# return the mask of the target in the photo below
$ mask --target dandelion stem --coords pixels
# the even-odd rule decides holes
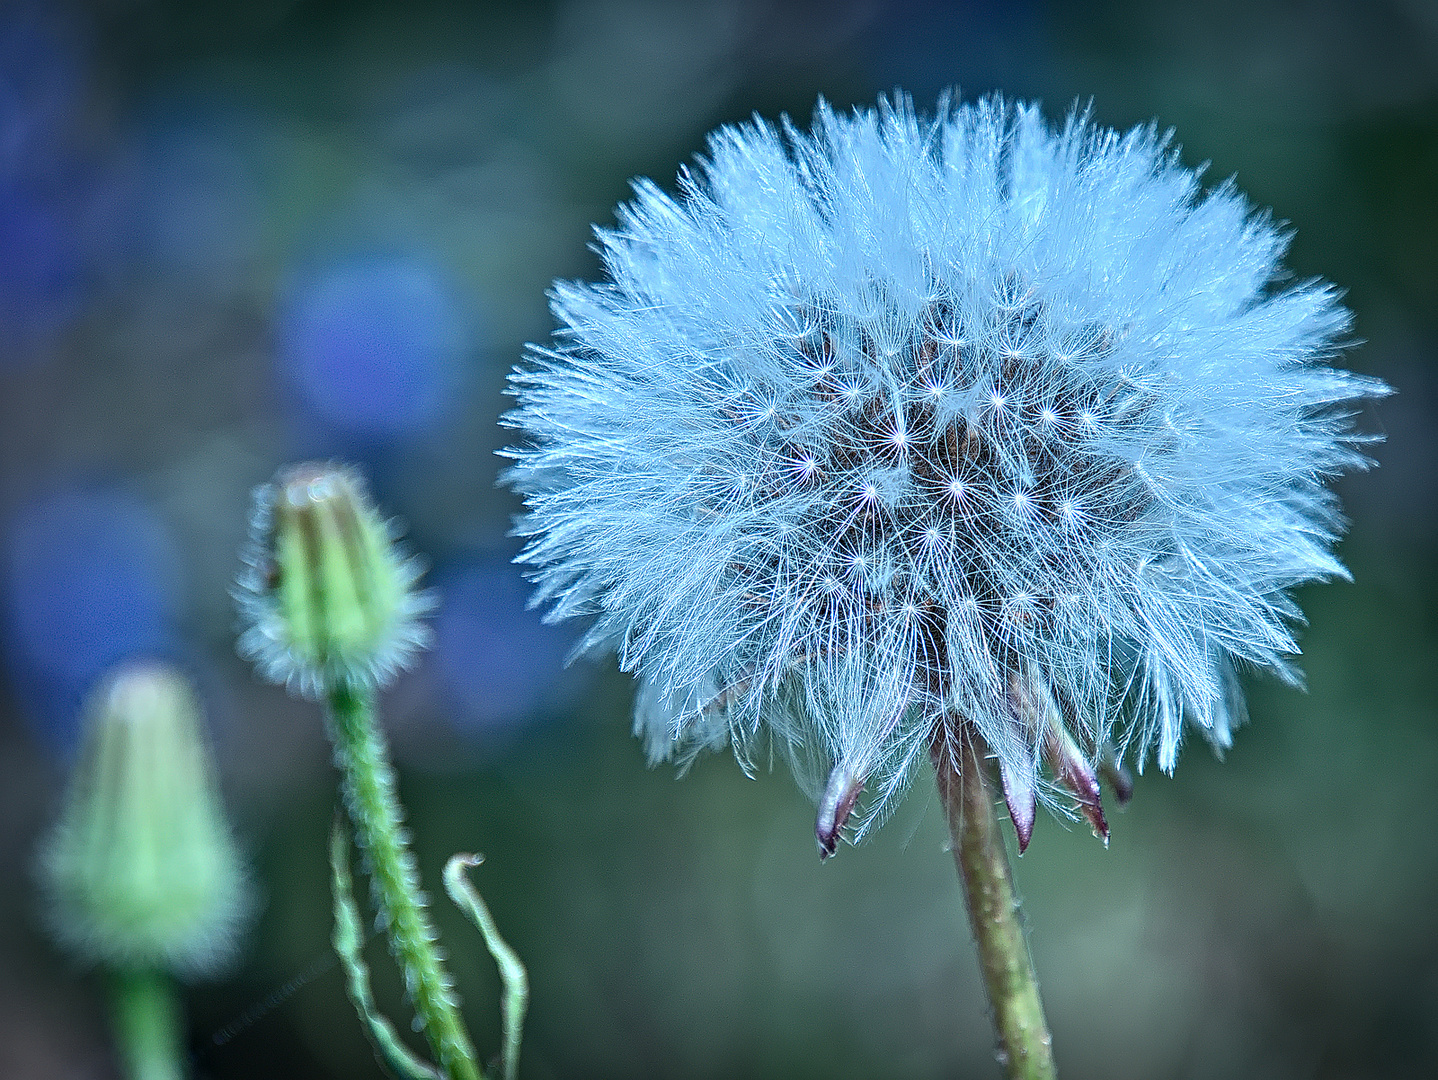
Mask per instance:
[[[113,976],[112,995],[113,1021],[126,1080],[181,1080],[185,1075],[181,1055],[181,1026],[180,1009],[173,981],[166,973],[154,969],[118,972]]]
[[[374,691],[341,684],[328,695],[337,762],[343,771],[343,792],[358,843],[365,856],[392,953],[401,966],[409,996],[442,1072],[452,1080],[482,1080],[475,1052],[460,1017],[456,995],[436,944],[437,936],[426,911],[415,862],[408,845],[385,740],[377,722]]]
[[[951,745],[936,739],[932,752],[940,796],[945,807],[955,862],[963,883],[967,907],[998,1040],[998,1056],[1011,1080],[1051,1080],[1056,1076],[1051,1039],[1021,921],[1012,873],[995,807],[995,792],[985,774],[986,746],[967,723],[960,729],[965,733]]]

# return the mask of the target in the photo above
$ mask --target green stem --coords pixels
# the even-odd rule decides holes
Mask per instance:
[[[384,737],[378,728],[373,691],[343,686],[331,692],[329,702],[337,760],[343,771],[344,796],[360,847],[366,856],[378,907],[384,919],[391,950],[402,968],[409,995],[442,1072],[453,1080],[482,1080],[475,1052],[461,1019],[453,986],[436,945],[437,936],[427,914],[413,855],[409,850]]]
[[[157,970],[115,972],[111,987],[113,1021],[124,1073],[128,1080],[182,1080],[185,1074],[181,1050],[181,1014],[175,986],[169,976]]]
[[[1050,1036],[1020,917],[1011,870],[995,806],[995,794],[985,774],[986,748],[980,736],[964,723],[956,746],[935,742],[932,755],[952,840],[952,851],[963,884],[967,908],[996,1029],[999,1058],[1011,1080],[1052,1080],[1056,1075]]]

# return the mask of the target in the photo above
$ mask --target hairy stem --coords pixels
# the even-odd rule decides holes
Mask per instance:
[[[460,1017],[456,995],[436,944],[437,936],[428,917],[415,863],[407,841],[384,737],[378,728],[373,691],[343,686],[331,692],[329,702],[337,760],[343,772],[343,792],[359,846],[366,857],[376,899],[393,955],[401,966],[409,996],[442,1072],[452,1080],[482,1080],[475,1052]]]
[[[181,1080],[185,1075],[181,1050],[181,1014],[175,986],[169,976],[158,970],[115,972],[111,990],[113,1022],[124,1074],[128,1080]]]
[[[995,793],[985,773],[986,748],[980,736],[965,723],[958,738],[951,743],[935,739],[932,752],[940,797],[945,807],[955,862],[962,880],[969,917],[992,1010],[1000,1061],[1011,1080],[1051,1080],[1056,1076],[1051,1039],[1021,921],[1011,870],[995,808]]]

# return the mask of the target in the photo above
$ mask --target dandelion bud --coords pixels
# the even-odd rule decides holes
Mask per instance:
[[[200,729],[200,703],[184,678],[166,665],[148,662],[123,666],[98,687],[87,706],[85,744],[70,783],[61,819],[43,850],[40,868],[57,937],[80,958],[124,969],[165,968],[183,976],[208,973],[231,957],[240,923],[250,907],[249,887],[218,796]]]
[[[249,546],[236,594],[247,627],[239,640],[240,654],[254,661],[263,676],[315,699],[340,685],[377,686],[389,682],[429,641],[429,630],[419,619],[433,607],[432,595],[414,588],[423,568],[395,544],[395,526],[381,518],[371,503],[360,475],[353,469],[322,463],[306,463],[283,468],[272,483],[256,488]]]

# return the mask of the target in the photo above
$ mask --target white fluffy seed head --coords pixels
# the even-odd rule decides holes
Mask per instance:
[[[1342,522],[1324,482],[1363,461],[1345,403],[1387,392],[1382,384],[1324,366],[1349,326],[1332,288],[1317,281],[1279,288],[1283,236],[1227,184],[1208,193],[1151,126],[1119,135],[1075,114],[1054,130],[1033,107],[992,98],[920,118],[905,99],[843,116],[820,104],[811,134],[759,122],[716,131],[700,169],[682,173],[677,199],[642,181],[615,229],[598,234],[609,281],[555,285],[556,339],[510,379],[519,406],[506,419],[526,437],[505,477],[527,500],[524,555],[552,619],[588,616],[587,649],[613,649],[642,679],[635,724],[656,759],[732,742],[742,757],[769,734],[817,788],[833,767],[866,780],[873,809],[883,809],[940,724],[972,722],[1010,771],[1033,770],[1045,732],[1016,710],[1010,688],[1019,679],[1039,685],[1091,753],[1110,741],[1172,769],[1185,717],[1222,745],[1235,721],[1234,665],[1268,668],[1291,680],[1293,586],[1345,573],[1329,550]]]

